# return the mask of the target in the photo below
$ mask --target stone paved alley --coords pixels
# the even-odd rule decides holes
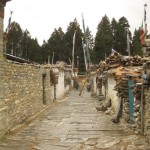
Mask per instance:
[[[125,130],[124,125],[119,124],[115,124],[110,121],[111,116],[105,115],[105,113],[97,111],[95,108],[99,103],[98,99],[90,96],[90,94],[85,91],[82,94],[82,96],[79,96],[79,91],[73,91],[68,95],[64,100],[62,100],[53,108],[48,111],[41,117],[37,119],[24,128],[20,131],[15,134],[7,136],[5,140],[0,143],[0,150],[105,150],[103,149],[110,150],[146,150],[150,149],[141,137],[134,134],[131,131]]]

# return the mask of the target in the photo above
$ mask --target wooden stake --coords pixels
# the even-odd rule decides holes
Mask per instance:
[[[90,76],[88,75],[80,91],[79,96],[81,96],[83,89],[86,83]]]

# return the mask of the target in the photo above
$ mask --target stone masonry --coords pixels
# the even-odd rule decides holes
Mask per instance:
[[[44,66],[28,64],[18,64],[14,62],[4,62],[0,64],[3,65],[4,69],[3,74],[3,86],[0,88],[4,91],[1,93],[0,106],[0,133],[4,134],[5,133],[12,129],[23,122],[29,117],[33,115],[41,110],[51,104],[50,91],[51,90],[50,85],[50,69],[44,69]]]
[[[4,48],[3,39],[3,24],[4,12],[4,8],[8,0],[0,0],[0,135],[8,132],[12,129],[26,120],[26,119],[47,107],[51,104],[50,91],[51,90],[50,85],[50,66],[49,68],[45,68],[45,66],[42,66],[34,64],[23,64],[15,62],[7,61],[9,60],[4,59],[4,53],[3,46]]]
[[[149,150],[149,147],[142,137],[138,135],[133,135],[135,134],[129,130],[131,129],[124,128],[124,123],[115,124],[110,120],[111,116],[107,115],[103,112],[98,111],[94,108],[99,105],[98,99],[89,95],[92,93],[83,90],[81,97],[78,90],[72,90],[67,96],[63,101],[57,101],[57,104],[52,109],[47,111],[44,115],[38,118],[30,124],[29,124],[19,132],[14,132],[5,138],[0,144],[0,150]]]
[[[0,85],[0,107],[1,105],[1,100],[5,98],[3,98],[4,94],[3,96],[4,91],[3,86],[3,75],[4,71],[2,70],[4,70],[3,65],[3,61],[2,63],[3,59],[3,23],[4,11],[4,7],[5,3],[2,1],[0,1],[0,80],[1,78]]]
[[[150,89],[146,90],[145,88],[145,93],[144,108],[144,133],[148,141],[150,141]]]

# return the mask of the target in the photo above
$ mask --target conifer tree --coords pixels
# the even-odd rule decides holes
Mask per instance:
[[[85,70],[84,56],[82,44],[82,40],[83,34],[80,28],[80,26],[76,19],[74,19],[74,21],[69,23],[69,25],[66,32],[65,37],[66,48],[65,53],[64,51],[66,57],[65,61],[69,63],[70,63],[71,60],[72,62],[72,57],[73,41],[73,36],[76,31],[75,40],[75,51],[74,49],[75,54],[74,55],[75,60],[74,63],[76,68],[77,66],[77,57],[79,57],[79,71],[81,72]]]
[[[17,22],[12,22],[11,25],[11,29],[8,34],[8,39],[6,51],[8,54],[12,54],[16,56],[20,56],[20,51],[21,47],[20,46],[23,34],[22,30],[20,26]]]
[[[64,32],[63,32],[61,27],[57,28],[59,29],[54,29],[53,33],[52,33],[50,38],[48,40],[47,45],[48,43],[47,47],[47,51],[46,49],[48,55],[50,55],[50,56],[51,63],[56,63],[58,61],[63,61],[65,56],[64,55],[65,47],[64,36]]]
[[[133,40],[131,52],[132,55],[138,55],[142,56],[143,55],[142,48],[140,44],[140,28],[139,30],[135,29],[133,37]]]
[[[125,30],[126,27],[130,27],[130,26],[127,19],[125,17],[121,17],[118,22],[116,33],[116,41],[114,45],[115,49],[120,53],[124,55],[128,55],[128,52],[126,51],[127,49],[127,34]]]
[[[97,58],[96,57],[97,61],[98,63],[100,60],[104,60],[105,58],[105,56],[107,56],[111,53],[112,45],[113,38],[112,34],[111,29],[109,18],[105,15],[102,19],[100,23],[98,25],[95,41],[95,48],[94,48]]]

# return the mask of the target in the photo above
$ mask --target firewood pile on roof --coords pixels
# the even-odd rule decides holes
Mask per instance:
[[[126,88],[124,87],[127,87],[128,90],[128,84],[127,86],[129,78],[130,77],[132,77],[132,80],[136,83],[140,83],[142,82],[141,78],[142,74],[142,70],[138,68],[132,68],[134,67],[127,68],[123,67],[119,67],[113,71],[115,82],[116,80],[116,84],[115,88],[118,92],[118,96],[124,98],[124,96],[126,96],[125,90]]]
[[[137,55],[135,56],[129,56],[131,57],[127,56],[124,56],[115,51],[115,52],[108,57],[107,57],[105,61],[101,61],[99,64],[99,65],[101,69],[101,70],[105,70],[103,69],[107,70],[119,67],[120,66],[142,66],[145,61],[143,58]]]
[[[122,66],[119,67],[115,69],[114,68],[113,74],[116,76],[121,76],[126,75],[134,77],[138,77],[141,76],[142,71],[141,68],[137,68],[133,67],[129,66],[131,67],[120,67]]]
[[[114,85],[114,89],[115,91],[116,89],[118,98],[120,98],[123,103],[123,107],[121,108],[121,103],[120,102],[120,107],[118,107],[119,111],[117,111],[116,116],[111,120],[116,123],[119,121],[120,114],[119,116],[120,109],[124,109],[122,110],[123,114],[123,115],[126,121],[128,121],[130,116],[129,112],[129,93],[128,95],[129,90],[128,83],[131,77],[134,84],[143,82],[142,81],[141,79],[142,73],[142,68],[143,64],[146,60],[139,56],[124,56],[116,52],[115,52],[105,59],[105,61],[101,61],[99,64],[99,72],[102,76],[103,79],[104,77],[104,72],[107,72],[108,76],[110,75],[113,76],[116,82],[115,87]]]
[[[120,53],[114,52],[114,54],[112,54],[108,57],[106,59],[106,61],[105,61],[108,66],[108,69],[119,67],[122,63],[122,57],[123,59],[122,55],[118,54]]]
[[[99,64],[99,66],[97,70],[98,73],[100,74],[105,71],[107,71],[113,69],[114,71],[114,69],[119,67],[119,70],[115,70],[118,72],[115,73],[119,73],[120,67],[131,67],[142,66],[145,61],[146,63],[146,60],[139,56],[137,56],[139,55],[130,57],[128,56],[124,56],[116,52],[115,51],[113,55],[112,53],[109,57],[107,57],[105,61],[101,61]],[[127,70],[128,69],[124,69],[123,72],[126,73],[126,72],[130,73],[132,74],[132,69],[130,70],[131,69]],[[129,70],[131,71],[131,72],[128,72]],[[135,72],[134,73],[136,76]]]

